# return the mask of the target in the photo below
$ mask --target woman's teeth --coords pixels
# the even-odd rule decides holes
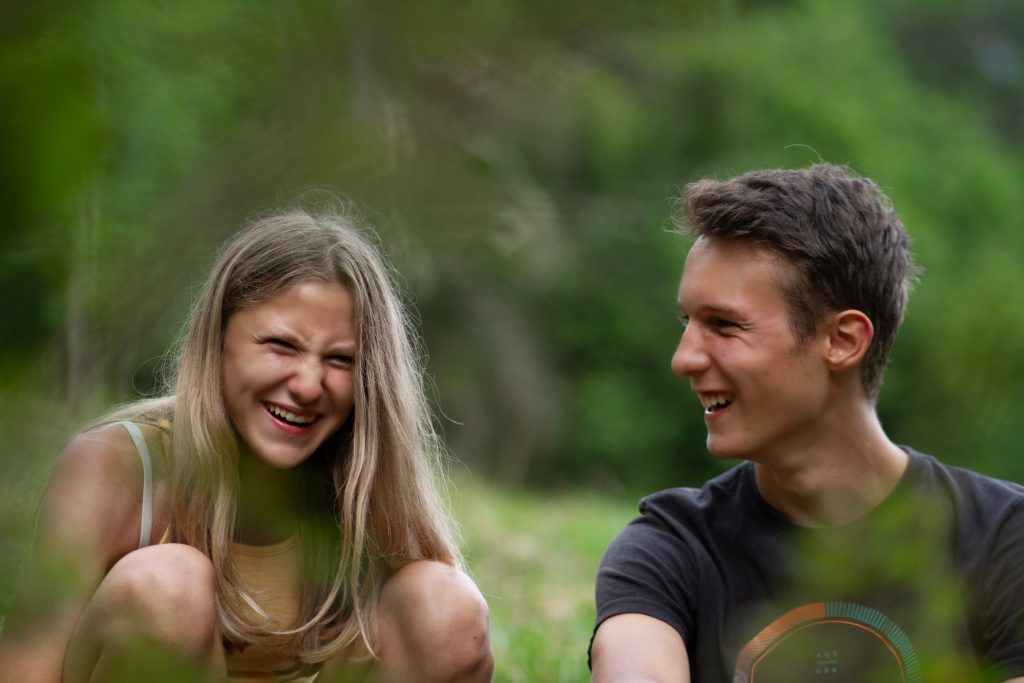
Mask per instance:
[[[283,421],[296,425],[306,425],[310,424],[316,419],[316,415],[310,415],[304,416],[295,414],[272,404],[265,404],[269,412]]]

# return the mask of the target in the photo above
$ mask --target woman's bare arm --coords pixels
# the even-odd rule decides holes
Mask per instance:
[[[0,640],[0,670],[11,679],[27,683],[59,683],[66,650],[80,615],[111,564],[138,546],[142,485],[142,467],[130,438],[121,426],[111,425],[78,435],[63,450],[55,466],[43,497],[32,553],[22,572],[22,578]]]

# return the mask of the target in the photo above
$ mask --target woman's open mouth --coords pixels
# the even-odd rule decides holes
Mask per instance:
[[[297,414],[273,404],[268,403],[264,403],[265,408],[274,418],[287,425],[295,427],[307,427],[317,420],[319,416],[315,413],[301,414]]]

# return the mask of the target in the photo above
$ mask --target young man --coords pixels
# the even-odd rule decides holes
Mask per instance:
[[[824,163],[806,170],[753,172],[724,182],[705,180],[689,185],[684,198],[694,242],[686,261],[677,300],[686,326],[671,363],[673,372],[689,381],[704,410],[708,450],[715,456],[745,461],[698,489],[670,489],[643,499],[638,517],[619,534],[605,555],[597,579],[597,625],[590,650],[596,683],[652,681],[669,682],[931,681],[1024,680],[1024,487],[954,468],[888,440],[874,410],[887,357],[904,312],[910,283],[916,273],[904,228],[875,183]]]

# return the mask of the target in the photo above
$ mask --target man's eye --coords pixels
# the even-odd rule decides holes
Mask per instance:
[[[709,320],[710,326],[718,330],[734,328],[737,327],[735,323],[729,320],[724,319],[722,318],[714,317]]]
[[[689,324],[690,320],[687,315],[680,314],[678,317],[679,325],[685,330]]]

